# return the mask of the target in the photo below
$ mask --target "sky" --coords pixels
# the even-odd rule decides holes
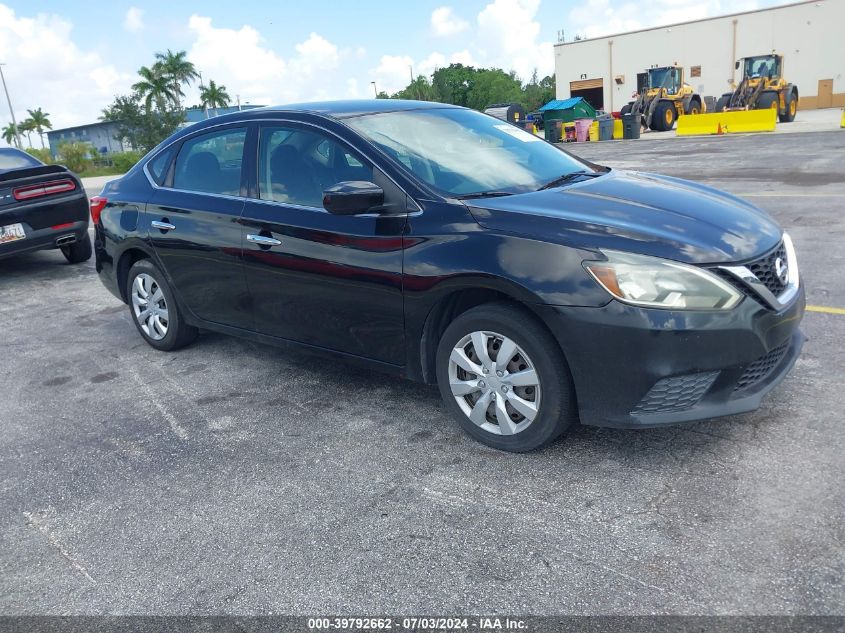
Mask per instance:
[[[202,4],[158,0],[97,2],[91,1],[0,0],[0,58],[18,122],[27,116],[26,109],[44,108],[55,129],[94,122],[115,95],[128,93],[140,66],[153,64],[156,51],[185,50],[204,78],[225,85],[231,97],[245,103],[264,105],[316,100],[373,97],[373,81],[379,91],[396,92],[409,82],[411,73],[427,75],[452,62],[514,70],[525,82],[535,69],[541,78],[554,72],[553,45],[562,30],[567,42],[577,35],[591,37],[781,4],[784,0],[467,0],[453,2],[417,0],[322,0],[318,5],[308,2],[266,2],[205,0]],[[0,128],[11,120],[4,96],[0,94]],[[197,86],[185,89],[188,104],[199,102]]]

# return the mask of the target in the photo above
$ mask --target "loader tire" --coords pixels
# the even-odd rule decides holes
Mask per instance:
[[[620,116],[624,116],[626,114],[630,113],[632,109],[632,103],[631,105],[630,103],[623,106],[620,111]]]
[[[651,129],[657,131],[668,131],[673,128],[677,117],[677,112],[673,103],[669,101],[661,101],[656,107],[652,117],[651,125]]]
[[[785,109],[783,114],[779,114],[779,121],[783,123],[795,121],[794,120],[797,113],[798,104],[798,100],[797,96],[794,92],[790,92],[787,96],[785,102]]]
[[[728,107],[732,94],[729,93],[724,95],[717,100],[715,108],[715,112],[720,112],[724,111],[726,107]]]
[[[759,97],[755,106],[755,109],[761,110],[766,109],[778,109],[778,96],[776,92],[763,92]]]

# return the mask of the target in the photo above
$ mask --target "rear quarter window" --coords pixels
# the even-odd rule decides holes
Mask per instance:
[[[147,167],[149,174],[156,183],[161,186],[165,183],[167,175],[175,150],[171,147],[161,152],[148,162]]]

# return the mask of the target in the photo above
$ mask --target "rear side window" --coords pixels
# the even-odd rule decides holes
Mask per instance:
[[[12,148],[0,149],[0,173],[17,169],[36,167],[43,164],[38,160],[25,152]]]
[[[216,131],[190,138],[183,143],[175,162],[173,187],[184,190],[229,195],[240,195],[241,172],[246,134],[246,128],[229,128],[224,130]]]
[[[148,170],[150,175],[158,185],[163,185],[166,179],[168,170],[175,152],[175,148],[171,147],[158,154],[148,164]]]

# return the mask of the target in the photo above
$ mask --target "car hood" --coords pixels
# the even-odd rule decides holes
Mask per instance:
[[[503,197],[474,200],[469,206],[474,217],[483,227],[588,249],[605,248],[649,255],[695,264],[736,262],[753,258],[773,248],[781,240],[782,230],[768,214],[742,199],[707,186],[675,178],[645,173],[612,170],[606,174],[559,188]]]

